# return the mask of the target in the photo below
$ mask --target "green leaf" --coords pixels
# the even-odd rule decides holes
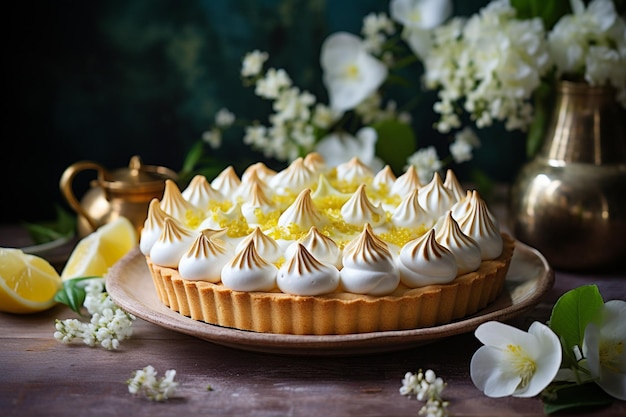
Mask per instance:
[[[596,285],[586,285],[578,287],[563,294],[557,301],[554,306],[549,321],[549,327],[561,338],[564,349],[566,353],[565,359],[575,346],[582,346],[585,328],[591,322],[597,319],[602,307],[604,303],[603,299]]]
[[[397,120],[386,120],[374,124],[372,127],[377,131],[378,137],[376,145],[376,155],[389,165],[396,174],[402,172],[406,163],[407,158],[416,151],[416,141],[414,133],[410,126]]]
[[[527,136],[526,148],[527,156],[532,157],[538,152],[542,144],[554,106],[554,90],[553,83],[542,82],[539,87],[534,93],[533,98],[534,114],[533,121],[531,122]]]
[[[204,143],[200,140],[195,143],[187,154],[183,163],[181,171],[185,173],[193,171],[203,154]]]
[[[73,311],[82,316],[81,307],[82,309],[86,296],[85,288],[88,280],[95,279],[102,279],[102,277],[89,276],[91,277],[81,277],[69,279],[63,281],[61,289],[59,289],[55,295],[54,300],[58,302],[66,305]]]
[[[582,384],[567,384],[557,385],[548,388],[550,395],[542,395],[542,399],[544,404],[544,413],[549,414],[566,410],[573,411],[582,411],[589,408],[596,407],[602,407],[610,405],[614,399],[604,391],[594,382],[589,382]]]
[[[530,19],[536,17],[541,18],[544,24],[545,30],[550,30],[563,15],[571,13],[571,9],[569,0],[552,0],[548,1],[544,0],[511,0],[511,4],[516,10],[518,18],[525,19]]]
[[[29,235],[35,244],[40,244],[53,241],[58,239],[65,238],[69,239],[73,237],[76,223],[74,215],[64,209],[59,205],[55,205],[56,213],[56,219],[52,221],[48,221],[37,223],[24,222],[23,225],[26,229]]]

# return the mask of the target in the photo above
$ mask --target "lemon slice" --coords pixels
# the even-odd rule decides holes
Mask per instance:
[[[61,273],[61,278],[64,280],[77,277],[96,276],[103,277],[110,267],[114,264],[133,248],[137,243],[137,235],[134,227],[130,221],[124,217],[120,217],[102,226],[92,233],[80,240],[70,255],[66,264]]]
[[[104,258],[106,263],[110,267],[130,251],[133,247],[137,245],[137,233],[135,228],[131,222],[125,217],[120,217],[99,228],[96,232],[100,237],[100,252]]]
[[[12,313],[32,313],[46,310],[55,305],[54,297],[61,285],[61,279],[58,273],[50,263],[44,259],[34,255],[26,254],[18,249],[0,248],[0,311]]]

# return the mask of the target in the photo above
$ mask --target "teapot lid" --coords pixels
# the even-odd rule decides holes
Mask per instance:
[[[118,190],[148,191],[156,189],[164,189],[164,184],[166,179],[176,180],[177,176],[176,172],[168,168],[161,166],[143,165],[140,157],[136,155],[130,159],[128,167],[118,169],[111,171],[104,171],[101,181],[106,188]]]

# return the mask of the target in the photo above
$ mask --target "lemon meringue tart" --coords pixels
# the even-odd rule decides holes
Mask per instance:
[[[282,171],[276,172],[259,162],[248,167],[240,178],[230,166],[211,181],[203,176],[196,176],[182,192],[175,182],[168,180],[162,198],[151,201],[140,239],[140,250],[145,255],[160,301],[181,314],[210,324],[257,332],[308,335],[344,334],[421,328],[444,324],[475,313],[496,299],[502,291],[514,249],[514,240],[500,232],[498,222],[476,190],[463,190],[452,170],[447,170],[444,180],[437,172],[429,183],[422,183],[412,167],[397,178],[388,166],[376,173],[356,158],[330,169],[319,154],[312,153],[303,158],[298,158]]]

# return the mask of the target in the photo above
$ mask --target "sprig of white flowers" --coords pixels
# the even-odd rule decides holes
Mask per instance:
[[[174,395],[179,385],[174,379],[176,375],[176,370],[167,370],[164,377],[158,378],[156,370],[150,364],[142,369],[134,371],[131,378],[127,382],[129,392],[134,395],[142,395],[153,401],[165,401]]]
[[[402,385],[399,391],[403,395],[410,396],[414,395],[418,401],[424,401],[425,405],[419,410],[419,415],[424,415],[428,417],[448,417],[448,408],[449,402],[442,399],[442,394],[446,386],[442,378],[436,376],[435,372],[429,369],[424,372],[420,369],[416,374],[409,372],[406,373],[402,381]]]
[[[86,322],[76,319],[55,320],[55,329],[54,338],[63,343],[68,344],[77,339],[92,347],[99,345],[108,350],[118,349],[121,341],[132,336],[132,323],[135,317],[118,307],[113,301],[105,290],[103,278],[95,278],[89,280],[85,288],[86,295],[83,305],[91,316],[90,322]]]

